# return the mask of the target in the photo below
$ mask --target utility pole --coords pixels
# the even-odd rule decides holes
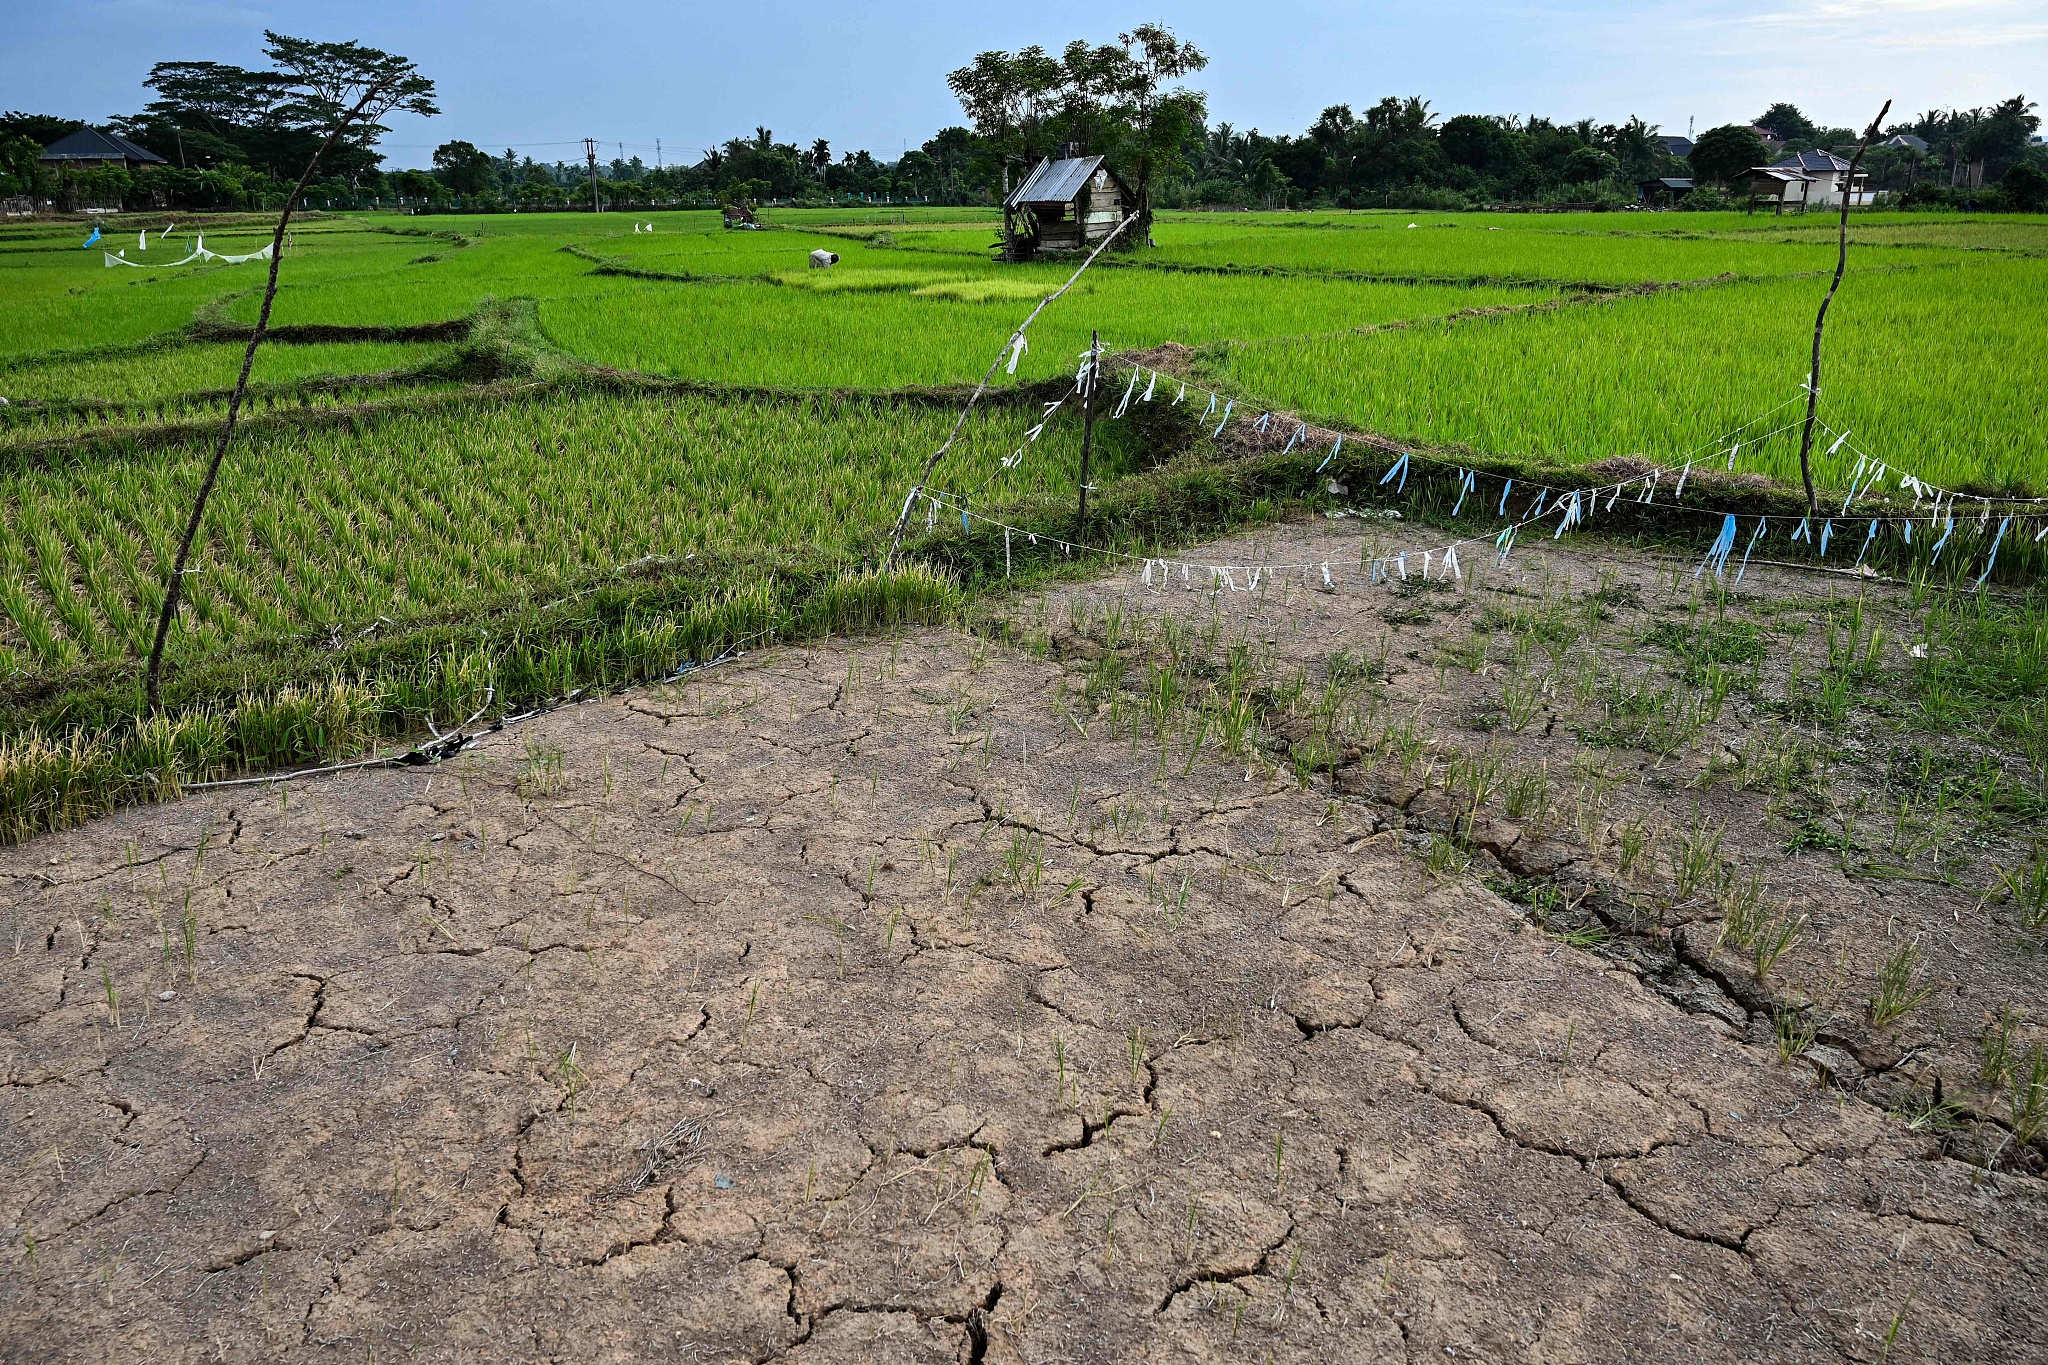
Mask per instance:
[[[593,212],[601,212],[601,203],[599,198],[595,140],[587,137],[583,140],[585,144]]]
[[[1094,420],[1093,399],[1097,386],[1100,347],[1099,330],[1091,333],[1091,344],[1083,387],[1084,441],[1080,467],[1077,539],[1085,540],[1087,532],[1087,507],[1092,451],[1092,436]]]
[[[657,155],[657,169],[660,170],[664,168],[662,158],[661,140],[657,137],[655,144]]]

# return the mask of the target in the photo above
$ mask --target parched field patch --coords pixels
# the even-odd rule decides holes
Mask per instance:
[[[21,1233],[3,1350],[49,1358],[263,1352],[298,1359],[488,1354],[818,1360],[1387,1358],[1817,1360],[1872,1357],[2030,1361],[2043,1353],[2041,1136],[2019,1137],[2038,1024],[1982,1025],[1980,1012],[2040,1018],[2021,901],[1978,901],[1980,882],[2023,847],[2010,804],[2040,779],[1999,758],[2002,795],[1971,809],[1893,787],[1878,754],[1921,741],[1884,703],[1923,685],[1907,648],[1914,604],[1882,587],[1830,600],[1807,577],[1754,566],[1739,597],[1696,594],[1681,566],[1565,544],[1406,598],[1269,580],[1258,593],[1163,590],[1120,578],[1015,603],[983,629],[765,653],[690,680],[568,708],[489,737],[451,765],[206,793],[9,849],[0,1217]],[[1802,688],[1687,671],[1755,668],[1755,637],[1786,670],[1839,676],[1848,631],[1854,699],[1839,718],[1797,710]],[[1208,558],[1357,561],[1358,533],[1326,524],[1203,549]],[[1912,796],[1884,853],[1856,791]],[[1697,660],[1663,648],[1663,623],[1728,622]],[[1786,847],[1809,820],[1841,848]],[[1768,964],[1761,926],[1797,924]]]

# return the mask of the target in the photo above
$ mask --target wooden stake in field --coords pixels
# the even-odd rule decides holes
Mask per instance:
[[[325,154],[354,122],[373,123],[399,107],[428,117],[440,111],[431,101],[433,85],[410,60],[352,43],[315,43],[271,35],[269,50],[288,76],[309,98],[337,111],[337,119],[286,199],[273,233],[267,283],[257,322],[251,334],[216,446],[197,494],[166,587],[146,671],[146,707],[152,713],[159,707],[163,655],[170,627],[178,612],[188,560],[235,428],[257,350],[265,336],[276,295],[286,233],[294,211]],[[356,96],[354,105],[344,108],[344,100]]]
[[[1094,422],[1093,399],[1098,386],[1100,353],[1099,331],[1093,331],[1082,393],[1084,424],[1084,435],[1079,478],[1077,526],[1076,539],[1085,542],[1087,530],[1087,508],[1092,450],[1092,438]]]
[[[1847,231],[1850,202],[1853,197],[1856,171],[1890,107],[1891,101],[1887,100],[1876,117],[1866,129],[1850,165],[1842,188],[1838,240],[1838,262],[1829,288],[1819,307],[1813,340],[1806,409],[1799,458],[1809,517],[1820,514],[1810,461],[1818,397],[1820,389],[1823,330],[1831,302],[1842,281],[1846,266]]]

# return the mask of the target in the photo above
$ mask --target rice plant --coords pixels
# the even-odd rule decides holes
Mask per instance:
[[[1910,941],[1903,944],[1885,959],[1877,971],[1875,992],[1869,1001],[1873,1025],[1882,1028],[1895,1022],[1932,997],[1936,988],[1923,980],[1920,975],[1921,954],[1916,943]]]

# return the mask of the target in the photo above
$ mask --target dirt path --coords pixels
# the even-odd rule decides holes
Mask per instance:
[[[493,737],[455,765],[204,794],[0,852],[11,951],[0,959],[0,1355],[9,1360],[927,1361],[1296,1360],[2037,1360],[2048,1354],[2048,1221],[2038,1151],[2012,1139],[1996,1087],[1976,1086],[1979,1012],[2012,1003],[2020,1052],[2043,1014],[2035,963],[1962,872],[1873,880],[1785,842],[1785,799],[1729,760],[1771,725],[1736,687],[1712,724],[1649,750],[1573,737],[1615,709],[1573,700],[1574,660],[1668,684],[1654,627],[1685,616],[1692,580],[1641,556],[1541,547],[1448,590],[1201,593],[1114,581],[1018,606],[1008,642],[951,633],[761,654],[682,685],[591,703]],[[1745,872],[1800,929],[1764,974],[1724,940]],[[1924,928],[1913,980],[1939,988],[1885,1029],[1858,1002],[1888,944]],[[1273,555],[1329,557],[1356,580],[1357,524],[1286,528]],[[1753,612],[1779,624],[1812,606],[1813,580],[1750,570]],[[1586,622],[1551,667],[1540,630],[1473,622],[1493,607]],[[1720,823],[1711,893],[1671,886],[1698,830]],[[1898,1101],[1938,1076],[1954,1121],[1928,1124]],[[1771,671],[1821,646],[1817,636],[1769,633]],[[1781,1050],[1773,1007],[1816,1026]],[[1263,748],[1231,719],[1238,698],[1263,717]],[[1831,780],[1862,782],[1853,735]]]

